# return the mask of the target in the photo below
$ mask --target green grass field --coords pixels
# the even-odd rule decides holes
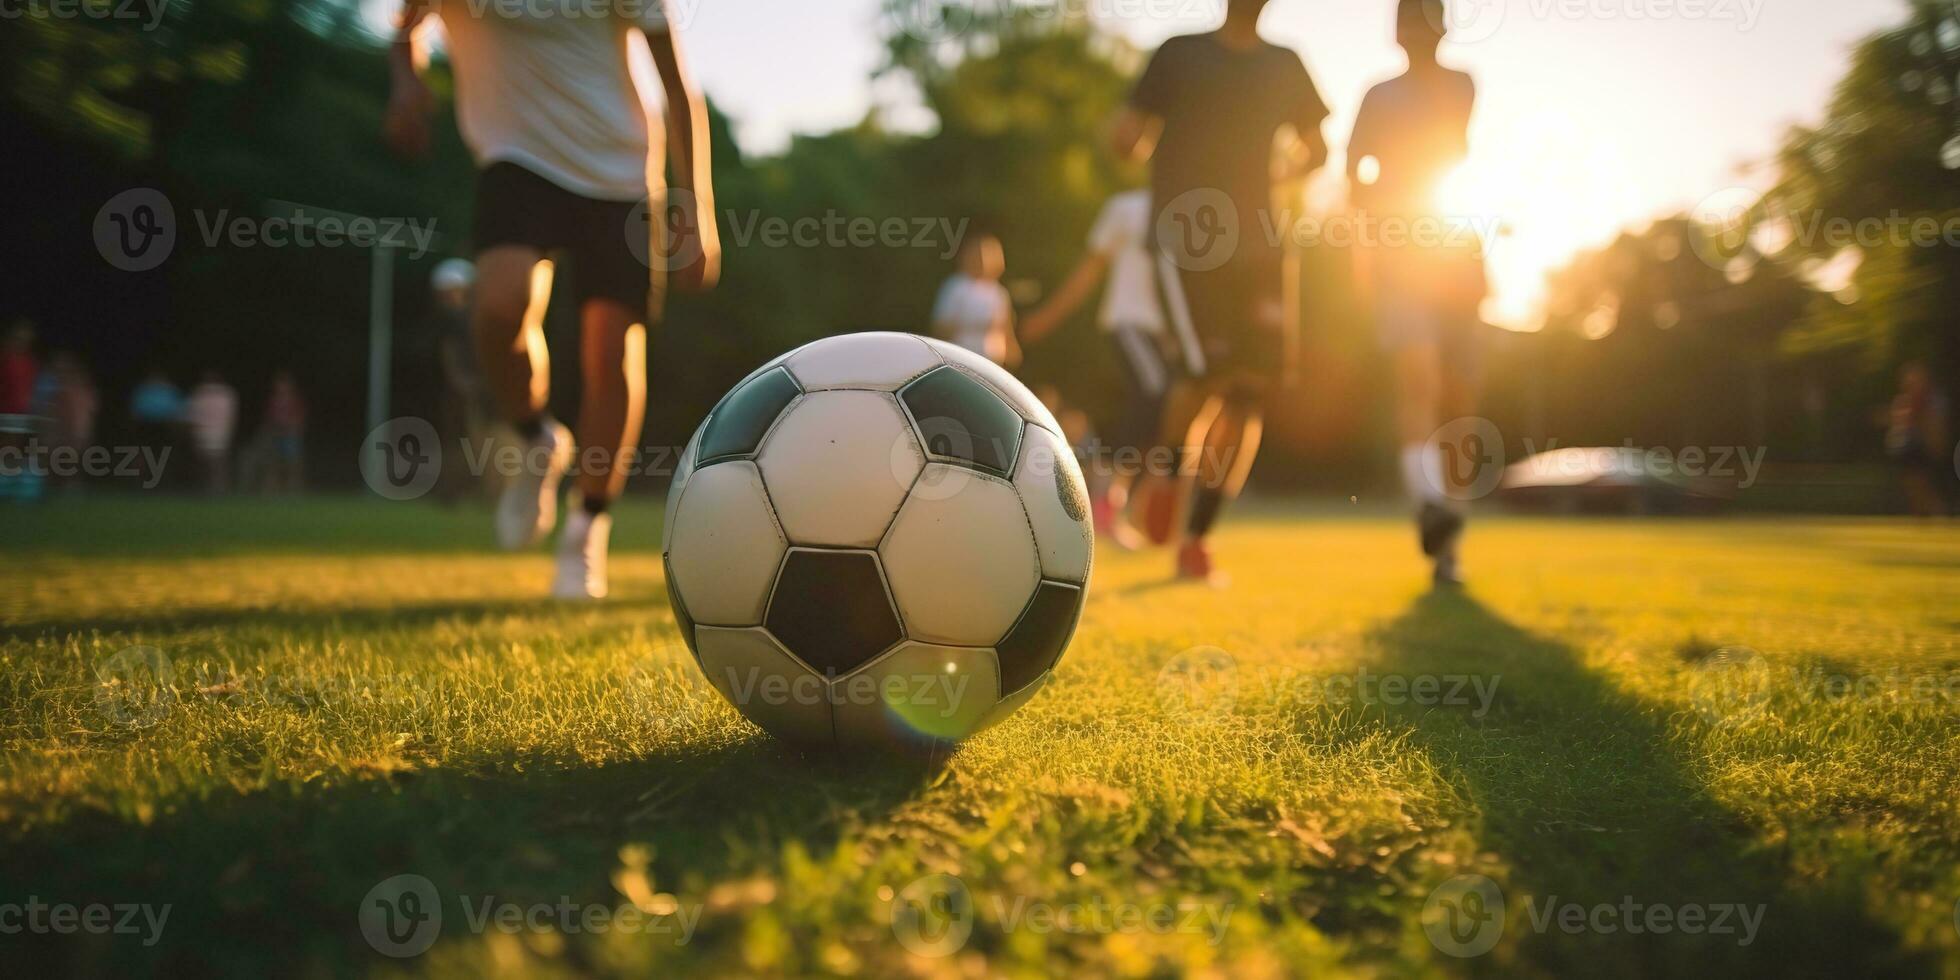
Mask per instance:
[[[8,903],[169,907],[159,932],[0,936],[0,973],[19,976],[123,973],[529,975],[763,974],[1084,975],[1960,975],[1960,527],[1876,521],[1489,521],[1472,531],[1468,592],[1426,596],[1409,529],[1390,516],[1266,504],[1248,507],[1218,543],[1236,584],[1222,592],[1164,582],[1167,557],[1100,554],[1084,621],[1053,685],[1008,722],[939,759],[799,759],[746,723],[709,688],[679,640],[660,579],[656,502],[623,512],[612,603],[589,609],[546,602],[547,558],[489,553],[485,513],[349,500],[232,503],[110,499],[0,512],[7,548],[0,572],[0,930]],[[375,886],[404,873],[427,878],[441,902],[441,937],[419,957],[385,958],[363,938],[359,908]],[[899,940],[892,911],[936,891],[972,930],[962,943],[935,912]],[[497,909],[551,908],[505,930]],[[625,916],[603,932],[585,928],[586,915]]]

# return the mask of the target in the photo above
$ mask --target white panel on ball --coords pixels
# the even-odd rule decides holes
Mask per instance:
[[[974,732],[999,701],[998,666],[990,649],[937,646],[910,641],[851,674],[832,682],[832,706],[839,743],[880,745],[922,740],[957,740]]]
[[[837,388],[864,388],[892,391],[940,364],[940,360],[923,339],[914,335],[888,332],[868,332],[831,338],[807,345],[791,353],[784,363],[805,392]]]
[[[783,650],[766,630],[701,627],[696,632],[701,665],[711,684],[745,716],[778,737],[802,743],[826,743],[832,739],[833,729],[828,682]]]
[[[1039,565],[1026,515],[1012,485],[976,473],[950,474],[948,464],[931,463],[924,470],[920,482],[938,486],[959,485],[959,491],[946,496],[914,494],[906,501],[879,551],[907,634],[912,639],[958,646],[992,646],[1008,632],[1032,596],[1039,579]]]
[[[792,544],[819,547],[877,547],[926,461],[910,425],[892,395],[876,391],[836,390],[812,393],[798,400],[768,436],[758,460],[766,486],[777,489],[772,495],[776,515]]]
[[[722,626],[760,626],[769,593],[787,546],[769,505],[759,470],[747,460],[716,463],[693,473],[677,508],[669,555],[678,588],[693,619],[699,624]]]
[[[665,514],[662,529],[662,554],[668,553],[671,548],[676,512],[685,487],[694,470],[696,453],[701,435],[701,428],[697,428],[682,451],[675,464],[674,472],[671,478],[665,506]]]
[[[1038,426],[1028,425],[1014,482],[1028,513],[1039,554],[1043,577],[1073,583],[1087,582],[1093,543],[1088,499],[1076,458],[1059,437]]]

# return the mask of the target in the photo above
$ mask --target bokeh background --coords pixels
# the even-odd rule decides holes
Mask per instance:
[[[1960,377],[1960,249],[1890,240],[1843,249],[1800,233],[1817,220],[1960,218],[1960,9],[1948,2],[1765,0],[1751,25],[1559,18],[1552,4],[1498,4],[1505,28],[1445,51],[1483,79],[1473,171],[1458,196],[1462,209],[1497,221],[1488,414],[1518,456],[1529,444],[1762,447],[1770,468],[1738,506],[1881,512],[1902,506],[1885,463],[1885,414],[1903,364],[1923,362],[1946,392]],[[153,367],[188,387],[204,370],[219,370],[239,389],[248,433],[276,369],[291,370],[310,404],[307,450],[313,486],[356,489],[367,379],[370,255],[358,248],[241,248],[201,242],[192,215],[267,216],[290,203],[435,225],[441,241],[430,255],[394,259],[393,414],[434,414],[439,385],[427,276],[439,259],[468,252],[472,167],[446,110],[433,158],[407,165],[380,142],[389,5],[339,0],[140,0],[69,16],[14,15],[0,36],[10,195],[0,250],[0,320],[32,319],[44,350],[77,351],[93,372],[104,402],[98,442],[128,441],[127,391]],[[728,384],[764,358],[817,336],[857,329],[923,329],[937,283],[949,271],[942,242],[928,248],[781,248],[735,239],[731,221],[843,217],[966,219],[1003,237],[1016,300],[1029,307],[1068,273],[1104,197],[1141,179],[1102,152],[1104,126],[1157,38],[1210,20],[1216,5],[964,3],[922,11],[917,3],[786,4],[774,2],[674,5],[711,99],[727,273],[719,292],[676,301],[653,346],[649,445],[677,445]],[[1343,249],[1325,244],[1303,253],[1305,376],[1277,411],[1258,485],[1349,496],[1391,487],[1388,380]],[[1338,153],[1362,85],[1394,71],[1389,3],[1281,1],[1267,15],[1271,34],[1300,48],[1337,113],[1327,132]],[[161,189],[180,216],[177,250],[157,271],[130,274],[105,262],[92,237],[102,203],[134,186]],[[1098,411],[1117,384],[1085,311],[1078,325],[1030,351],[1024,374]],[[1310,195],[1320,214],[1341,208],[1338,158]],[[554,402],[575,404],[577,359],[559,355]],[[559,315],[548,330],[562,351],[577,338]]]

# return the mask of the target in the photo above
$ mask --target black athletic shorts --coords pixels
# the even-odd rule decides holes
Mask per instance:
[[[635,310],[644,310],[650,321],[660,318],[665,281],[642,256],[652,253],[634,250],[628,234],[649,235],[644,202],[599,200],[578,195],[523,167],[509,162],[494,162],[478,174],[475,203],[475,243],[479,251],[502,245],[524,245],[557,255],[559,282],[567,279],[579,304],[591,299],[610,299]]]
[[[1183,268],[1168,255],[1158,254],[1158,283],[1187,376],[1218,379],[1248,377],[1277,380],[1286,374],[1293,353],[1289,325],[1293,320],[1284,309],[1283,250],[1242,246],[1238,254],[1223,265],[1207,269]]]

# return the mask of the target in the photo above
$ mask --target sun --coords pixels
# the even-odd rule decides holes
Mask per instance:
[[[1570,262],[1580,250],[1608,242],[1615,231],[1640,215],[1639,202],[1633,201],[1623,162],[1584,141],[1546,139],[1545,132],[1560,128],[1551,120],[1503,116],[1490,118],[1473,136],[1471,157],[1441,178],[1432,192],[1432,204],[1446,220],[1468,223],[1484,244],[1491,292],[1483,311],[1486,321],[1514,329],[1535,329],[1542,321],[1546,276]]]

